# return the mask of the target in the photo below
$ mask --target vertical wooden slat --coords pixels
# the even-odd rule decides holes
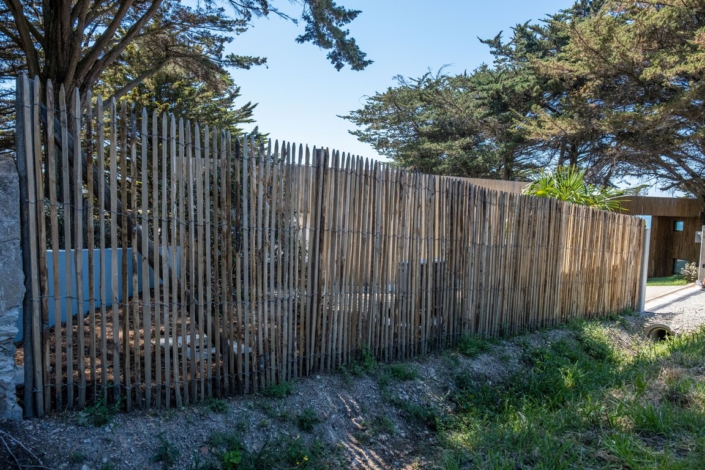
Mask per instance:
[[[241,194],[243,190],[241,171],[247,171],[247,164],[242,158],[242,149],[239,140],[235,140],[235,154],[233,155],[232,200],[235,205],[235,218],[236,236],[239,244],[233,252],[235,259],[235,296],[233,303],[237,318],[237,333],[233,345],[230,349],[237,347],[235,352],[237,377],[237,393],[243,393],[245,380],[244,375],[250,371],[243,371],[243,363],[245,355],[249,356],[245,348],[244,336],[249,326],[243,319],[245,296],[242,289],[243,275],[242,267],[243,261],[242,253],[243,249],[243,211]],[[228,145],[232,145],[233,137],[228,133],[227,137]],[[228,147],[228,153],[233,149]]]
[[[183,276],[184,271],[183,256],[183,243],[180,236],[182,219],[178,211],[181,192],[179,181],[180,161],[177,156],[177,142],[175,117],[171,114],[170,119],[169,148],[170,173],[171,177],[169,205],[171,209],[171,254],[173,267],[170,284],[171,290],[171,334],[170,339],[171,343],[173,379],[176,407],[183,407],[180,373],[180,362],[178,346],[177,318],[181,315],[183,329],[183,307],[180,303],[178,276]]]
[[[60,269],[60,261],[59,257],[60,247],[57,194],[57,169],[56,165],[57,151],[54,137],[55,133],[54,124],[55,109],[54,102],[54,89],[51,81],[47,81],[46,90],[47,122],[47,157],[49,180],[49,188],[52,255],[52,273],[54,296],[54,332],[55,342],[54,346],[55,358],[55,378],[54,382],[55,408],[59,411],[63,411],[63,392],[62,340],[63,336],[61,299],[60,280],[62,276]],[[45,367],[50,366],[46,363]]]
[[[201,297],[195,297],[200,289],[197,278],[196,265],[196,198],[194,184],[194,165],[191,122],[187,120],[185,124],[185,135],[184,148],[185,156],[183,162],[185,166],[186,184],[185,190],[187,194],[186,199],[188,223],[188,245],[187,262],[188,266],[187,275],[190,282],[189,287],[192,293],[191,299],[188,300],[189,324],[190,337],[182,348],[182,357],[189,362],[189,392],[192,401],[198,402],[198,371],[199,361],[198,356],[202,354],[202,350],[197,351],[199,342],[196,338],[198,325],[197,316],[197,305]],[[190,356],[187,352],[186,344],[190,344]]]
[[[215,346],[216,368],[215,372],[216,390],[217,396],[221,396],[223,389],[222,374],[223,368],[222,364],[225,357],[225,351],[221,348],[227,345],[222,342],[223,334],[221,316],[222,308],[219,269],[221,260],[219,239],[220,231],[220,213],[218,209],[218,196],[220,176],[220,160],[218,156],[217,148],[218,144],[217,131],[213,128],[213,148],[212,152],[213,176],[213,247],[213,284],[215,304],[213,306],[213,317],[215,321],[214,328],[217,333],[217,338],[215,337]],[[209,145],[210,140],[206,140],[206,147],[210,148]]]
[[[323,205],[324,183],[324,179],[326,164],[326,159],[322,150],[317,150],[314,146],[313,151],[313,169],[316,176],[315,181],[316,187],[315,194],[311,202],[311,211],[313,215],[313,225],[310,233],[312,241],[312,245],[309,252],[309,286],[311,309],[309,314],[310,330],[309,347],[307,348],[308,360],[308,374],[315,368],[318,318],[319,320],[320,290],[319,286],[320,266],[321,222]]]
[[[251,328],[252,319],[251,312],[251,298],[249,277],[250,275],[250,238],[249,194],[250,189],[248,176],[251,168],[249,151],[247,138],[242,138],[243,160],[241,167],[242,175],[242,206],[243,216],[242,220],[243,252],[243,269],[242,274],[244,282],[243,293],[243,299],[244,319],[243,323],[244,333],[244,340],[243,349],[245,348],[254,351],[252,347]],[[244,390],[247,392],[250,388],[250,360],[251,354],[245,354],[244,371],[245,375],[244,380]]]
[[[142,283],[142,318],[144,341],[144,363],[145,405],[146,409],[151,407],[152,391],[152,309],[149,269],[148,249],[149,229],[149,186],[150,180],[154,186],[155,177],[154,172],[150,178],[148,171],[148,154],[149,146],[148,119],[147,109],[143,106],[141,118],[141,134],[140,138],[141,152],[141,172],[140,176],[141,188],[141,223],[144,231],[141,238],[142,267],[141,271]],[[158,279],[155,275],[155,293],[158,292]],[[155,259],[152,264],[157,264]],[[133,251],[138,248],[134,246]]]
[[[223,163],[225,189],[224,194],[224,208],[227,208],[223,222],[225,226],[224,251],[225,256],[223,276],[224,281],[226,316],[228,323],[227,333],[229,342],[228,353],[228,377],[230,390],[235,390],[236,385],[235,366],[235,326],[233,322],[234,307],[233,294],[233,257],[234,253],[232,231],[233,226],[232,201],[233,186],[232,165],[232,149],[230,145],[230,137],[223,132],[214,128],[213,137],[213,146],[214,152],[218,152]],[[238,340],[238,351],[243,349]],[[218,151],[218,138],[220,138],[220,147]]]
[[[59,92],[60,117],[62,140],[62,200],[64,204],[64,235],[65,257],[65,302],[66,322],[66,350],[67,372],[67,408],[74,408],[74,378],[73,367],[74,363],[73,342],[73,275],[71,259],[72,239],[72,230],[71,226],[72,208],[70,190],[70,185],[68,145],[68,124],[65,87],[62,85]]]
[[[179,359],[181,367],[181,381],[184,404],[189,404],[192,398],[190,391],[190,382],[193,378],[193,370],[189,371],[188,364],[187,346],[189,341],[188,330],[188,318],[190,303],[186,297],[187,279],[190,273],[189,256],[190,251],[188,233],[189,223],[185,207],[188,203],[186,175],[186,140],[184,122],[183,118],[179,118],[178,127],[178,156],[176,165],[178,220],[180,227],[178,231],[178,246],[180,250],[181,272],[179,280],[178,305],[180,313],[180,322],[181,354]]]
[[[94,166],[94,148],[93,131],[94,111],[91,92],[89,89],[86,99],[86,105],[88,109],[86,116],[86,140],[87,144],[86,159],[86,184],[87,188],[86,205],[86,213],[84,220],[86,225],[87,239],[88,288],[89,328],[89,345],[90,367],[91,395],[92,402],[96,402],[97,398],[96,355],[96,315],[94,250],[95,246],[94,233],[94,210],[94,180],[93,176]]]
[[[113,395],[113,402],[118,403],[121,397],[120,342],[120,326],[119,313],[120,309],[118,293],[118,277],[116,273],[118,269],[118,243],[117,239],[118,223],[117,194],[117,142],[118,138],[117,129],[117,113],[115,99],[110,102],[109,165],[110,211],[110,226],[111,272],[111,289],[112,337],[113,349],[112,360],[113,382],[114,386]]]
[[[254,391],[258,392],[258,387],[264,388],[266,384],[266,379],[263,368],[265,358],[264,343],[264,319],[263,268],[264,261],[263,248],[263,236],[264,196],[263,192],[265,172],[265,167],[262,157],[262,149],[255,143],[254,136],[251,140],[251,147],[253,158],[253,177],[251,181],[253,188],[253,201],[256,205],[256,212],[253,208],[253,216],[257,215],[254,226],[256,231],[256,244],[253,251],[254,256],[251,268],[253,272],[256,303],[255,307],[256,315],[257,360],[255,365],[256,375],[254,382]]]
[[[24,142],[18,144],[18,149],[23,155],[24,168],[19,169],[25,178],[27,198],[26,202],[28,233],[29,237],[24,239],[23,248],[29,251],[29,266],[30,272],[25,274],[31,279],[30,304],[32,310],[26,314],[31,316],[31,334],[25,327],[25,334],[31,335],[28,347],[31,351],[28,355],[31,359],[31,369],[33,377],[32,391],[34,395],[30,397],[35,403],[27,405],[36,407],[36,417],[43,417],[45,413],[44,390],[44,370],[42,344],[42,309],[40,293],[40,277],[38,261],[39,256],[38,251],[45,250],[46,245],[37,247],[38,215],[43,216],[37,213],[38,199],[44,196],[37,193],[37,185],[41,184],[41,175],[38,179],[35,168],[37,164],[37,154],[41,153],[40,147],[36,146],[35,137],[39,130],[32,117],[33,104],[39,99],[37,89],[30,90],[30,82],[25,74],[20,79],[22,101],[19,105],[23,108],[18,111],[24,120],[21,125],[24,136]],[[31,411],[25,414],[31,416]]]
[[[170,287],[170,271],[174,276],[177,271],[176,258],[173,244],[170,245],[170,219],[172,215],[172,199],[171,185],[174,180],[169,178],[170,173],[171,155],[169,149],[171,140],[168,131],[168,120],[167,115],[163,113],[161,121],[161,184],[162,188],[160,217],[161,221],[160,246],[163,255],[162,264],[163,277],[162,282],[162,299],[164,338],[163,342],[164,362],[164,380],[165,404],[166,408],[170,408],[171,402],[171,383],[172,360],[170,342],[174,340],[175,333],[171,326],[171,317],[173,313],[172,291]]]
[[[101,357],[100,361],[101,379],[101,395],[103,399],[107,398],[107,392],[105,388],[108,384],[107,373],[108,368],[107,349],[107,313],[106,304],[110,301],[107,297],[107,278],[106,255],[106,232],[105,203],[105,179],[104,175],[105,169],[105,120],[102,97],[98,94],[96,103],[97,115],[96,124],[98,133],[97,142],[98,163],[97,163],[100,176],[98,180],[99,235],[99,278],[100,290],[99,294],[100,310],[100,335],[101,339],[100,348]]]
[[[306,281],[306,269],[305,262],[307,254],[306,236],[307,237],[306,225],[308,213],[305,207],[308,190],[305,177],[308,171],[308,158],[304,164],[303,155],[303,147],[300,143],[298,153],[298,167],[297,190],[298,194],[297,201],[297,214],[296,218],[297,228],[295,244],[297,251],[295,273],[295,298],[298,303],[294,321],[298,320],[298,327],[295,334],[297,335],[295,351],[297,362],[293,365],[295,378],[303,375],[305,347],[305,334],[307,326],[305,314],[307,310]],[[295,148],[296,144],[291,146]]]
[[[157,408],[161,408],[162,404],[163,381],[162,370],[162,349],[160,345],[162,341],[169,337],[161,334],[161,310],[166,298],[160,284],[161,274],[160,255],[168,259],[168,255],[162,251],[163,244],[159,238],[160,218],[165,219],[162,205],[162,212],[160,212],[160,178],[158,113],[155,109],[152,114],[151,125],[151,170],[152,198],[151,203],[152,219],[152,238],[154,242],[154,248],[152,261],[153,269],[154,291],[153,296],[154,300],[153,307],[154,322],[155,384],[156,391],[155,404]],[[152,394],[148,393],[148,401],[147,406],[149,407]],[[162,192],[166,191],[166,185],[162,185]]]
[[[128,123],[127,104],[123,101],[120,112],[120,149],[121,159],[120,164],[122,203],[122,210],[119,216],[121,220],[122,274],[122,325],[123,367],[126,402],[126,408],[128,412],[132,410],[132,389],[131,362],[130,325],[131,304],[129,294],[129,286],[131,282],[128,267],[129,254],[128,227],[128,211],[130,207],[130,198],[129,163],[130,150],[129,141],[130,127]]]
[[[278,205],[279,166],[276,161],[270,163],[270,160],[277,158],[278,150],[278,142],[277,140],[273,154],[268,151],[268,161],[271,165],[271,180],[270,184],[271,190],[269,198],[270,203],[269,212],[270,219],[268,225],[267,235],[269,248],[268,258],[269,270],[269,302],[270,339],[269,337],[270,350],[269,354],[270,358],[268,366],[270,385],[278,381],[277,370],[280,360],[278,357],[278,339],[281,323],[281,293],[275,281],[277,272],[280,267],[280,263],[275,258],[275,253],[277,242],[276,238],[278,234],[276,228]]]
[[[259,196],[258,200],[261,219],[259,223],[258,242],[259,257],[258,261],[261,273],[259,277],[259,302],[261,306],[261,322],[258,326],[262,343],[259,362],[259,367],[262,374],[262,389],[272,383],[271,368],[272,353],[270,348],[271,340],[271,333],[269,329],[270,317],[270,290],[268,286],[270,266],[269,253],[269,218],[271,206],[270,191],[271,168],[270,151],[265,149],[260,142],[259,153],[260,165],[264,167],[264,172],[258,186]]]
[[[199,377],[200,393],[201,401],[206,397],[205,393],[206,389],[205,385],[206,365],[210,366],[211,349],[209,344],[212,336],[204,318],[205,313],[204,309],[205,295],[205,282],[204,269],[205,265],[204,254],[205,243],[204,236],[204,216],[203,212],[204,206],[203,186],[204,168],[202,161],[200,131],[198,124],[195,124],[195,133],[194,146],[195,152],[193,162],[195,166],[194,168],[196,188],[196,209],[197,231],[196,235],[197,241],[197,256],[196,271],[198,303],[198,316],[199,336],[198,345],[201,356],[200,361]],[[207,339],[208,343],[204,342],[204,335],[207,335]],[[210,370],[208,374],[210,377]]]
[[[133,337],[132,348],[134,371],[134,379],[133,384],[136,408],[141,408],[142,400],[142,387],[143,383],[141,358],[142,354],[142,335],[143,329],[140,320],[140,307],[138,257],[138,251],[137,232],[133,228],[130,241],[132,260],[132,270],[131,274],[132,290],[132,296],[130,309],[132,316],[132,333]],[[137,215],[137,204],[138,192],[137,188],[138,170],[137,139],[138,141],[135,106],[133,102],[129,113],[130,117],[130,212],[136,224],[139,219]]]
[[[200,346],[206,349],[206,357],[201,359],[201,396],[213,397],[212,371],[213,363],[213,356],[211,352],[211,345],[214,339],[211,312],[211,270],[210,211],[210,170],[209,157],[207,147],[204,151],[203,158],[201,158],[201,130],[196,124],[196,148],[198,167],[198,223],[199,231],[198,235],[199,301],[199,321],[201,337]],[[208,126],[203,134],[208,140]],[[202,388],[204,379],[206,381],[207,389]],[[204,344],[204,334],[208,339]]]
[[[278,306],[278,313],[281,331],[281,353],[279,375],[281,381],[290,381],[289,351],[291,328],[290,320],[291,296],[291,278],[294,274],[291,270],[294,262],[292,247],[293,196],[291,187],[292,181],[291,150],[290,145],[283,141],[279,160],[281,184],[279,195],[279,203],[282,211],[278,221],[277,231],[279,235],[277,260],[280,265],[277,278],[277,288],[281,296]]]
[[[45,413],[51,410],[51,397],[49,371],[49,349],[48,336],[44,333],[48,326],[48,303],[49,299],[47,257],[46,219],[45,218],[44,159],[42,153],[42,137],[39,114],[40,114],[41,90],[39,77],[35,76],[33,81],[32,100],[32,130],[31,135],[33,140],[34,176],[34,182],[36,189],[36,225],[38,269],[40,301],[38,315],[40,330],[39,337],[31,336],[34,346],[39,341],[40,350],[34,353],[38,355],[41,365],[40,370],[42,378],[41,384],[42,390],[40,397],[44,400],[42,408]]]

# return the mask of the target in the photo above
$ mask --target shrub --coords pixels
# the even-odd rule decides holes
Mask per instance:
[[[592,207],[602,210],[619,212],[623,209],[619,199],[625,195],[625,191],[611,187],[607,187],[591,184],[585,181],[587,171],[578,169],[574,167],[560,167],[552,172],[543,170],[538,178],[524,189],[524,194],[537,197],[548,197],[571,203]]]
[[[290,382],[283,382],[278,384],[271,384],[265,388],[262,392],[263,395],[269,397],[282,399],[291,394],[293,388]]]
[[[317,424],[321,421],[319,417],[315,411],[311,407],[307,407],[302,413],[296,416],[296,423],[299,429],[306,432],[311,432],[316,424]]]
[[[695,282],[698,278],[698,267],[696,262],[686,264],[681,270],[680,273],[686,281],[691,282]]]

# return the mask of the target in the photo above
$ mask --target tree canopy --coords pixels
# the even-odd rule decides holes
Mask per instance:
[[[219,105],[237,90],[228,73],[228,68],[247,68],[265,63],[267,59],[243,54],[225,54],[225,46],[250,27],[256,18],[276,15],[298,22],[277,9],[277,0],[201,0],[192,7],[184,5],[178,0],[0,0],[0,77],[16,76],[23,72],[64,85],[71,94],[76,87],[82,95],[98,84],[113,97],[120,98],[138,88],[137,93],[145,97],[145,90],[156,83],[194,82],[202,92],[223,93]],[[357,71],[371,63],[345,28],[361,12],[340,6],[331,0],[292,0],[302,7],[301,21],[305,22],[305,30],[296,40],[300,42],[309,42],[328,51],[328,59],[338,71],[346,65]],[[5,106],[0,109],[0,118],[11,113],[9,95],[3,96]],[[231,117],[238,117],[237,108],[230,105]],[[250,104],[240,108],[240,114],[251,110]],[[7,121],[4,121],[5,139],[7,148]]]
[[[571,8],[546,17],[541,22],[516,25],[506,41],[501,34],[482,41],[489,46],[495,62],[469,73],[400,80],[399,85],[369,97],[365,106],[344,116],[360,127],[351,132],[403,167],[470,177],[465,168],[478,169],[475,175],[493,178],[526,179],[536,168],[574,166],[584,170],[587,181],[609,187],[629,177],[653,178],[663,190],[675,189],[701,198],[705,208],[705,81],[705,0],[660,1],[656,0],[580,0]],[[462,161],[464,165],[448,165],[452,161]],[[438,94],[439,84],[443,84],[444,94]],[[488,148],[494,158],[486,158]]]

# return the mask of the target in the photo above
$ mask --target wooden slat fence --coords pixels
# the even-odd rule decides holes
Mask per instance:
[[[26,137],[20,159],[26,160],[31,254],[31,328],[25,328],[24,353],[33,408],[38,416],[56,409],[81,408],[100,399],[123,403],[127,409],[178,406],[228,394],[255,392],[275,383],[338,368],[367,349],[382,361],[406,359],[452,345],[464,335],[496,336],[558,323],[574,317],[593,317],[635,307],[643,231],[643,220],[559,202],[482,189],[463,179],[415,173],[340,152],[273,141],[261,143],[184,120],[98,99],[83,103],[60,88],[57,108],[52,85],[20,79],[18,115]]]

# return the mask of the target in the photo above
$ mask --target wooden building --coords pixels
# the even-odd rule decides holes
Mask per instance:
[[[640,196],[629,196],[621,203],[627,215],[651,216],[651,232],[648,277],[663,277],[676,273],[684,262],[698,262],[701,244],[695,243],[695,232],[699,231],[702,227],[699,216],[702,210],[700,202],[696,199]],[[480,179],[469,179],[472,183],[485,188],[514,193],[521,193],[529,183],[523,182]]]
[[[697,262],[700,254],[700,244],[695,242],[695,233],[703,228],[700,222],[701,205],[697,199],[657,197],[631,197],[622,204],[627,214],[651,216],[651,230],[648,277],[663,277],[679,272],[681,265],[685,262]]]

